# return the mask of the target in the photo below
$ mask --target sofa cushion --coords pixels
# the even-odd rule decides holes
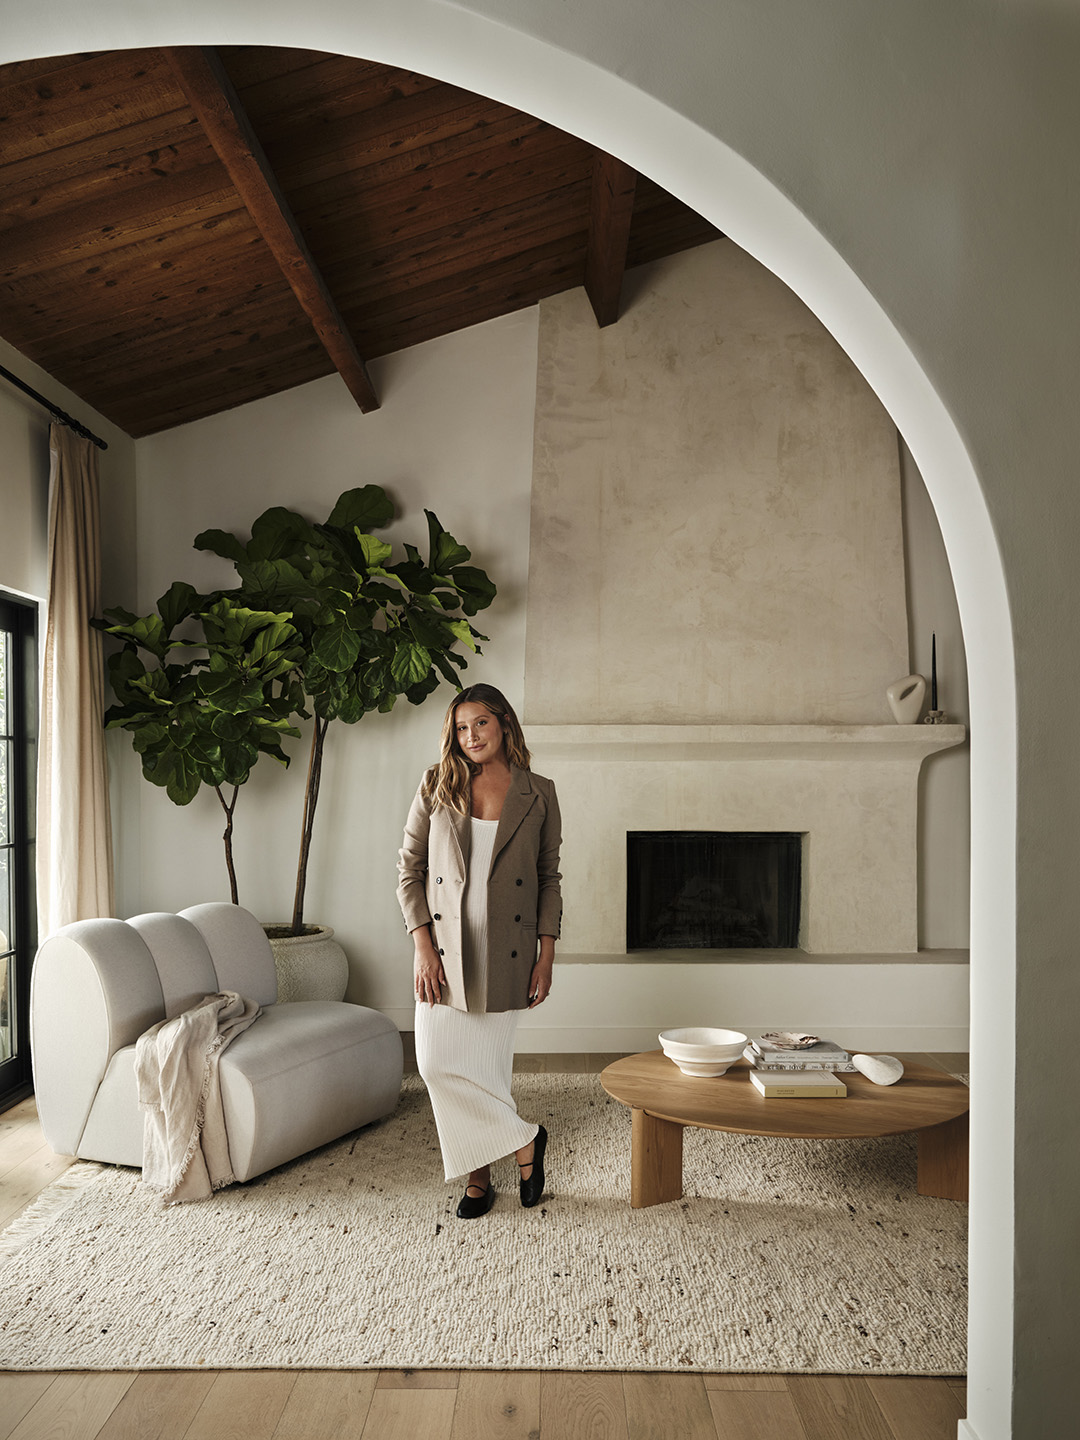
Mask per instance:
[[[219,990],[218,979],[210,953],[199,929],[188,920],[179,915],[167,912],[155,912],[136,916],[125,922],[139,933],[151,954],[161,983],[166,1017],[170,1019],[199,1004],[204,997]]]
[[[218,902],[197,905],[180,912],[181,916],[192,923],[200,932],[212,959],[218,982],[211,990],[232,990],[265,1006],[277,1002],[277,982],[273,956],[268,939],[259,922],[246,910],[238,906]]]
[[[221,1054],[220,1082],[234,1176],[240,1181],[252,1177],[392,1112],[398,1102],[402,1070],[401,1038],[396,1026],[385,1015],[368,1008],[339,1002],[301,1001],[270,1007]]]

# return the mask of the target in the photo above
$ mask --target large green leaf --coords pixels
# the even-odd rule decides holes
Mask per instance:
[[[245,550],[250,562],[273,561],[302,550],[311,533],[311,526],[301,515],[284,507],[270,508],[257,518],[252,526],[252,538]]]
[[[111,622],[108,626],[101,620],[92,620],[91,623],[100,629],[108,629],[112,628],[123,629],[135,622],[138,617],[132,612],[120,607],[114,607],[103,611],[104,620]]]
[[[205,603],[206,597],[201,596],[189,583],[177,581],[157,600],[157,607],[166,631],[171,633],[180,622],[186,619]]]
[[[464,668],[466,664],[465,658],[452,651],[442,652],[433,651],[431,656],[433,664],[440,670],[444,677],[452,683],[458,690],[462,688],[455,671],[454,667]]]
[[[395,577],[406,589],[414,594],[430,594],[436,583],[435,578],[418,558],[400,562],[387,568],[387,573]]]
[[[356,528],[366,531],[375,528],[382,528],[394,518],[394,504],[378,485],[370,484],[344,492],[340,495],[327,520],[326,524],[350,530]]]
[[[248,727],[247,722],[244,717],[223,710],[213,714],[210,722],[212,733],[222,740],[235,740],[244,735]]]
[[[302,599],[312,597],[312,588],[300,569],[290,560],[280,558],[262,559],[238,562],[237,570],[249,600],[267,601],[284,611],[290,611],[295,615],[298,610],[298,602]]]
[[[497,593],[496,587],[484,571],[475,567],[467,566],[457,566],[453,571],[451,579],[463,597],[462,607],[467,615],[474,615],[491,604]]]
[[[170,750],[160,756],[150,772],[144,762],[144,773],[155,784],[165,787],[169,800],[178,805],[187,805],[196,797],[201,784],[196,762],[185,755],[182,751]]]
[[[440,682],[438,675],[431,671],[424,679],[417,684],[408,688],[405,692],[406,698],[412,705],[419,705],[437,688]]]
[[[453,623],[441,619],[437,613],[426,613],[421,610],[410,608],[406,616],[406,622],[413,637],[419,644],[432,651],[443,650],[453,643]]]
[[[195,549],[210,552],[238,563],[247,557],[245,548],[234,534],[218,529],[209,529],[197,535],[192,545]]]
[[[204,733],[194,733],[183,748],[188,759],[207,770],[212,771],[221,764],[223,749],[221,742],[212,735]]]
[[[471,558],[471,552],[444,529],[433,512],[425,510],[429,533],[429,567],[437,575],[444,576],[454,567],[462,564]]]
[[[367,710],[363,695],[355,687],[340,702],[337,716],[343,723],[352,725],[362,719]]]
[[[388,543],[357,529],[356,537],[367,568],[381,567],[392,556],[392,546]]]
[[[403,690],[418,683],[426,677],[431,665],[431,656],[426,648],[412,641],[399,646],[391,661],[391,673]]]
[[[466,620],[456,620],[447,622],[447,627],[460,642],[464,643],[472,652],[477,652],[477,646],[473,637],[472,629]]]
[[[360,640],[357,632],[350,627],[343,617],[338,619],[332,624],[318,631],[313,652],[323,666],[330,671],[341,672],[348,670],[360,654]]]
[[[221,747],[221,766],[225,783],[232,785],[245,784],[251,770],[258,758],[258,751],[255,745],[247,741],[225,741]]]
[[[141,754],[160,748],[162,742],[167,740],[169,735],[169,728],[156,719],[150,722],[127,726],[132,734],[133,747],[137,753]]]

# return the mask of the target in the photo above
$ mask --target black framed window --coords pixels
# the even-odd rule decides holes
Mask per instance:
[[[29,993],[30,971],[36,946],[34,814],[37,725],[37,607],[0,593],[0,1108],[29,1088],[31,1077],[29,1042]]]

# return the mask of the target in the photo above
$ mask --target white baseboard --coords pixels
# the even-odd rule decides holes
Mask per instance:
[[[523,1016],[517,1032],[515,1049],[518,1054],[599,1054],[632,1053],[659,1048],[658,1032],[653,1026],[544,1026],[538,1014]],[[968,1033],[965,1027],[862,1027],[857,1030],[841,1026],[829,1028],[829,1039],[870,1052],[967,1052]],[[389,1016],[402,1031],[412,1031],[415,1026],[413,1008],[385,1008],[383,1012]],[[765,1023],[756,1028],[752,1027],[746,1033],[759,1033],[769,1026]]]
[[[958,1422],[958,1430],[957,1432],[958,1440],[980,1440],[978,1434],[966,1419],[960,1419]]]

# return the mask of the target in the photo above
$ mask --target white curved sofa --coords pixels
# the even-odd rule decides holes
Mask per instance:
[[[397,1106],[402,1076],[402,1044],[396,1025],[379,1011],[343,1002],[302,1001],[279,1005],[273,955],[262,927],[249,912],[231,904],[209,903],[174,913],[149,913],[129,920],[93,919],[66,925],[43,941],[33,965],[31,992],[31,1039],[37,1108],[46,1140],[57,1153],[136,1167],[142,1164],[143,1115],[138,1102],[133,1062],[136,1039],[148,1028],[195,1005],[207,994],[232,989],[268,1008],[222,1052],[219,1078],[235,1179],[245,1181],[388,1114]]]

